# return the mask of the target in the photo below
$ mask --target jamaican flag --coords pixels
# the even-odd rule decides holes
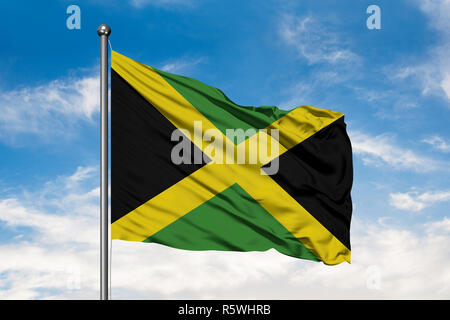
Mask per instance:
[[[331,265],[350,260],[350,242],[349,235],[352,206],[350,195],[352,183],[352,154],[343,114],[325,109],[303,106],[290,110],[282,110],[275,107],[253,107],[237,105],[219,90],[196,80],[162,71],[142,64],[113,51],[111,61],[111,233],[112,239],[157,243],[187,250],[264,251],[272,248],[289,256],[323,262]]]

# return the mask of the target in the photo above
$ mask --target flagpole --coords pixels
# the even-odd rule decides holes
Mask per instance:
[[[108,200],[108,39],[111,32],[111,28],[107,24],[103,24],[98,27],[97,32],[100,38],[100,123],[101,121],[100,130],[100,300],[109,300],[109,279],[108,275],[109,253],[109,241]]]

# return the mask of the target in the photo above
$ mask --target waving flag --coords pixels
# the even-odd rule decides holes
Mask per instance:
[[[142,64],[113,51],[111,63],[111,202],[111,235],[113,239],[158,243],[177,248],[191,250],[263,251],[273,248],[286,255],[332,264],[350,261],[350,225],[352,206],[350,194],[352,183],[352,155],[343,114],[325,109],[302,106],[289,111],[271,107],[249,107],[235,104],[219,90],[194,79],[168,73]]]

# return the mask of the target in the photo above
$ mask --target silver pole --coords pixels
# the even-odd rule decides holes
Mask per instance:
[[[108,275],[109,271],[108,267],[109,259],[109,231],[108,210],[108,38],[111,32],[111,28],[107,25],[103,24],[96,31],[100,37],[100,123],[101,121],[100,136],[101,143],[100,150],[100,300],[108,300],[109,296],[109,279]]]

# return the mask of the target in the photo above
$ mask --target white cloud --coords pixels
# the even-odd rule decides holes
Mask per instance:
[[[363,162],[367,165],[376,165],[374,166],[388,165],[396,169],[412,170],[422,172],[432,171],[445,166],[445,164],[441,164],[434,160],[417,154],[411,150],[402,148],[394,143],[392,137],[385,135],[373,136],[357,131],[349,131],[353,150],[355,154],[362,157]]]
[[[0,200],[0,221],[11,227],[22,226],[31,228],[40,235],[39,241],[43,243],[56,243],[62,239],[67,243],[74,242],[81,243],[85,241],[95,241],[93,231],[91,227],[92,219],[98,217],[98,207],[99,187],[87,188],[79,184],[84,180],[97,177],[97,170],[93,167],[79,167],[73,175],[66,177],[65,176],[59,177],[54,181],[48,182],[36,192],[26,192],[13,198],[8,198]]]
[[[78,167],[75,173],[67,178],[68,181],[75,182],[75,183],[87,179],[92,176],[92,174],[96,172],[96,168],[94,167]]]
[[[447,269],[449,264],[449,255],[442,242],[439,246],[439,241],[449,238],[449,232],[436,233],[433,229],[426,227],[424,233],[415,233],[407,229],[402,229],[391,226],[382,226],[374,224],[360,224],[358,232],[364,231],[353,238],[353,264],[349,267],[343,265],[331,271],[322,266],[306,270],[310,272],[299,272],[297,285],[308,286],[312,289],[312,297],[319,297],[313,286],[321,286],[325,297],[331,298],[336,297],[357,299],[372,298],[391,299],[395,298],[406,299],[444,299],[449,296],[449,285],[450,273]],[[442,261],[440,255],[446,256]],[[442,266],[435,264],[442,262]],[[434,294],[429,290],[435,290]]]
[[[431,18],[429,22],[430,26],[438,30],[450,35],[450,22],[449,18],[450,16],[450,0],[416,0],[416,2],[419,6],[423,12],[424,12]]]
[[[390,204],[396,208],[398,209],[412,211],[420,211],[426,207],[425,203],[416,200],[410,195],[412,194],[404,193],[391,193],[390,196]]]
[[[313,75],[304,80],[299,81],[285,91],[289,94],[289,98],[277,104],[281,109],[290,109],[303,104],[317,106],[334,104],[337,102],[329,96],[322,93],[327,92],[333,87],[339,87],[345,85],[345,82],[354,77],[349,72],[343,71],[331,71],[327,69],[315,71]]]
[[[161,70],[172,73],[176,73],[187,72],[193,68],[196,64],[202,63],[206,60],[203,58],[198,58],[196,59],[183,59],[175,60],[165,63],[161,68]]]
[[[429,58],[424,60],[422,57],[420,62],[415,65],[404,65],[400,67],[390,67],[388,72],[392,80],[404,80],[410,86],[418,85],[421,87],[423,96],[431,94],[441,96],[450,101],[450,56],[448,53],[450,50],[450,1],[446,0],[416,0],[415,3],[422,11],[428,19],[429,27],[437,32],[439,43],[433,47],[428,52]]]
[[[97,113],[99,102],[99,82],[98,77],[89,76],[78,78],[68,78],[51,81],[42,85],[21,88],[9,91],[0,91],[0,139],[9,141],[14,139],[23,134],[31,134],[46,138],[54,137],[56,135],[61,135],[65,136],[70,134],[70,128],[76,123],[81,120],[86,121],[91,121],[93,114]]]
[[[438,202],[446,202],[450,201],[450,191],[436,191],[432,192],[428,192],[420,193],[416,192],[402,193],[390,193],[390,204],[398,209],[418,212],[431,205]]]
[[[423,96],[432,95],[439,96],[450,100],[450,82],[449,78],[450,70],[450,58],[448,61],[446,58],[440,57],[441,51],[447,51],[449,48],[436,47],[431,50],[429,60],[416,65],[402,66],[389,66],[387,73],[390,79],[395,83],[405,83],[411,88],[419,88],[420,92]]]
[[[437,202],[448,201],[450,200],[450,191],[443,191],[438,192],[427,192],[420,194],[417,198],[421,201],[431,203]]]
[[[359,61],[359,57],[349,49],[344,40],[338,34],[333,32],[328,29],[315,18],[311,16],[303,17],[297,17],[286,15],[282,17],[280,26],[280,34],[283,40],[288,44],[296,48],[299,55],[307,60],[309,64],[312,64],[324,62],[333,64],[346,62],[350,62],[354,63]]]
[[[443,138],[439,136],[435,135],[427,139],[422,140],[422,142],[429,144],[435,148],[441,151],[446,153],[450,152],[450,142],[447,141]]]
[[[450,218],[445,217],[443,220],[432,222],[426,224],[427,232],[429,233],[433,233],[438,235],[441,234],[445,235],[446,233],[450,233]]]
[[[376,298],[428,298],[450,299],[450,253],[447,249],[447,244],[450,240],[450,219],[444,218],[424,225],[415,232],[383,223],[364,223],[357,219],[352,222],[352,264],[343,264],[334,267],[284,256],[274,251],[264,253],[198,252],[177,250],[153,244],[113,241],[112,270],[112,298],[172,298],[273,299],[284,298],[289,299],[351,298],[355,299]],[[11,240],[0,245],[0,298],[30,299],[35,298],[73,298],[98,299],[99,268],[98,249],[98,193],[96,189],[97,179],[96,175],[84,175],[84,179],[77,179],[90,169],[78,168],[72,176],[60,177],[43,186],[43,195],[32,191],[30,197],[23,202],[17,199],[1,199],[0,220],[7,225],[6,230],[11,231]],[[68,199],[83,199],[61,206],[61,211],[45,208],[43,199],[55,203],[64,202]],[[27,227],[32,236],[26,234],[21,238],[16,236],[16,226]],[[434,194],[420,197],[424,201],[438,197]],[[83,182],[91,185],[86,188],[80,187]],[[83,208],[90,208],[96,202],[97,206],[83,212]],[[52,192],[59,186],[61,192]],[[72,184],[75,179],[79,185]]]
[[[445,93],[448,99],[450,100],[450,73],[445,73],[445,75],[443,75],[443,78],[440,84],[440,85],[442,89]]]

